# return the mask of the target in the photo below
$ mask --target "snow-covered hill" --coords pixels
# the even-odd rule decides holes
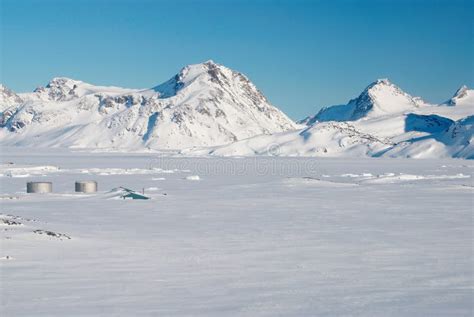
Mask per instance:
[[[295,123],[279,110],[271,105],[259,90],[242,74],[210,61],[204,63],[186,66],[178,74],[168,81],[151,89],[126,89],[114,87],[101,87],[66,78],[54,78],[47,86],[36,89],[33,93],[16,94],[2,86],[0,92],[1,115],[0,144],[8,145],[89,148],[107,148],[130,149],[148,148],[167,149],[180,149],[195,146],[214,146],[232,142],[262,134],[268,134],[290,130],[296,127]]]
[[[266,155],[281,156],[358,156],[370,156],[390,145],[390,141],[378,138],[369,134],[366,134],[358,130],[352,125],[346,122],[335,122],[331,121],[308,127],[302,130],[297,130],[269,135],[261,135],[227,145],[213,148],[193,149],[183,150],[181,154],[198,155],[239,156]]]
[[[474,91],[462,86],[451,99],[441,105],[432,105],[425,102],[420,98],[411,96],[384,78],[371,84],[357,98],[350,100],[348,104],[324,108],[315,115],[305,118],[297,123],[308,125],[304,130],[281,133],[268,136],[258,136],[228,145],[207,149],[183,151],[187,154],[206,154],[227,156],[246,155],[322,156],[378,156],[424,158],[452,157],[474,159]]]

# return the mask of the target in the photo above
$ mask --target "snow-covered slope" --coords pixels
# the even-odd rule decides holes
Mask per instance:
[[[463,85],[448,102],[438,105],[432,105],[425,102],[420,98],[411,96],[385,79],[370,84],[359,96],[345,105],[340,105],[324,108],[314,116],[306,118],[298,123],[308,125],[306,129],[267,136],[258,136],[228,145],[207,149],[183,151],[187,154],[207,154],[228,156],[237,155],[274,155],[297,156],[376,156],[426,158],[447,157],[474,158],[474,92]]]
[[[113,148],[132,149],[136,148],[179,149],[195,146],[214,146],[228,143],[258,135],[286,131],[296,128],[295,123],[279,110],[271,105],[263,95],[244,75],[208,60],[206,63],[186,66],[178,74],[168,81],[151,89],[126,89],[114,87],[101,87],[66,78],[54,78],[47,86],[36,89],[33,93],[19,94],[17,103],[14,93],[7,92],[1,101],[3,111],[9,114],[3,118],[0,133],[0,143],[4,145],[44,146],[55,147],[61,146],[85,148]]]
[[[370,156],[380,151],[390,144],[389,140],[380,139],[369,134],[363,133],[347,122],[327,122],[305,128],[307,129],[286,132],[270,135],[262,135],[240,141],[227,145],[213,148],[183,150],[183,154],[199,155],[238,156],[264,155],[289,156]]]
[[[474,116],[470,116],[451,123],[446,118],[434,116],[425,116],[426,124],[424,127],[420,127],[420,132],[426,132],[416,137],[409,138],[409,137],[380,153],[380,156],[423,158],[452,157],[459,158],[474,159]]]

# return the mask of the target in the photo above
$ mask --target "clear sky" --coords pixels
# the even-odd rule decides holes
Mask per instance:
[[[473,1],[450,0],[440,1],[375,0],[345,1],[254,0],[250,1],[225,0],[165,1],[137,0],[99,0],[51,1],[1,0],[1,82],[18,92],[30,91],[57,76],[65,76],[95,84],[142,88],[155,86],[176,74],[183,66],[211,59],[246,74],[271,101],[295,120],[314,113],[322,106],[343,103],[356,96],[371,82],[378,78],[387,78],[412,95],[419,95],[431,102],[440,102],[449,98],[461,84],[473,87],[474,81]]]

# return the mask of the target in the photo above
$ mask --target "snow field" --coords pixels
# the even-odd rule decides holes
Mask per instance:
[[[28,195],[24,193],[27,178],[1,177],[1,195],[19,198],[2,200],[0,219],[18,221],[21,225],[0,224],[0,298],[0,314],[4,316],[149,316],[153,315],[182,316],[335,316],[468,316],[472,315],[473,255],[473,162],[458,160],[341,159],[287,158],[202,158],[156,157],[151,154],[89,154],[51,151],[26,155],[19,149],[6,151],[2,159],[18,166],[57,166],[61,171],[46,175],[53,182],[54,194]],[[88,176],[98,181],[100,192],[91,195],[73,194],[73,185],[82,170],[92,170],[91,166],[98,169],[146,170],[150,173],[96,173]],[[117,185],[137,190],[144,188],[151,199],[147,201],[107,199],[108,192]],[[158,181],[153,169],[176,170]],[[183,181],[187,176],[199,175],[200,182]]]

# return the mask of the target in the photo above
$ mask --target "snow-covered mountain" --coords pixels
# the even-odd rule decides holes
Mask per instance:
[[[131,150],[147,148],[158,149],[176,149],[187,155],[216,155],[231,156],[254,155],[317,156],[378,156],[424,158],[445,157],[474,158],[474,91],[463,86],[447,101],[438,105],[429,104],[418,97],[413,97],[386,79],[381,79],[372,83],[357,97],[345,104],[322,108],[317,114],[296,123],[270,104],[262,94],[244,75],[208,60],[204,63],[186,66],[175,76],[164,83],[149,89],[129,89],[97,86],[66,78],[55,78],[44,87],[37,88],[33,93],[16,94],[4,86],[0,86],[0,145],[11,145],[114,149]]]
[[[151,89],[128,89],[113,87],[101,87],[66,78],[55,78],[44,87],[37,88],[33,93],[16,94],[2,86],[0,92],[1,116],[0,145],[13,145],[88,148],[106,148],[133,149],[146,147],[160,149],[179,149],[196,146],[216,146],[263,134],[275,133],[295,129],[295,123],[279,110],[271,105],[261,92],[242,74],[208,60],[206,63],[186,66],[175,76],[166,82]]]
[[[412,97],[386,79],[371,83],[357,98],[351,100],[346,104],[324,108],[317,113],[298,122],[307,125],[306,129],[265,136],[258,136],[223,146],[207,149],[184,151],[188,154],[205,154],[229,156],[236,155],[274,155],[297,156],[379,156],[425,158],[453,157],[474,159],[474,91],[462,86],[451,99],[439,105],[432,105],[417,97]]]
[[[357,98],[350,100],[348,104],[326,107],[322,108],[316,115],[307,119],[305,123],[309,125],[319,121],[354,121],[363,118],[371,118],[385,116],[389,116],[401,112],[412,111],[426,104],[420,97],[413,97],[403,91],[387,79],[379,79],[368,86]]]

